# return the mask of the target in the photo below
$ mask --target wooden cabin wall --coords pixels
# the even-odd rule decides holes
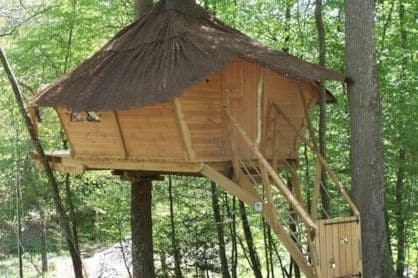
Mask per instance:
[[[267,111],[270,103],[274,103],[279,106],[282,111],[285,112],[294,125],[300,129],[303,134],[307,126],[307,120],[305,110],[310,114],[317,103],[319,92],[317,88],[308,84],[302,84],[292,79],[287,78],[272,71],[266,69],[264,72],[264,89],[266,101],[265,108],[265,119],[266,123],[263,141],[264,152],[267,157],[271,157],[273,152],[272,148],[274,139],[273,126],[272,111]],[[282,116],[278,116],[278,132],[276,136],[279,158],[296,158],[295,150],[297,150],[301,140]]]
[[[257,85],[259,80],[260,68],[257,64],[250,63],[243,61],[236,61],[225,68],[224,73],[224,102],[228,109],[230,114],[238,121],[249,137],[254,141],[256,137],[256,114],[257,92]],[[243,139],[236,135],[237,141],[236,145],[238,150],[238,156],[242,159],[252,159],[253,157]],[[224,136],[225,147],[228,148],[228,137],[231,136],[231,131],[225,129]]]
[[[101,122],[89,122],[84,120],[83,122],[74,122],[70,121],[70,116],[71,112],[67,109],[61,107],[57,109],[60,120],[65,130],[72,153],[77,156],[97,156],[120,157],[124,156],[124,149],[118,128],[117,122],[113,112],[104,112],[100,113]],[[82,115],[85,120],[86,116],[83,111]]]
[[[273,120],[271,116],[272,112],[270,109],[272,103],[277,104],[288,116],[295,126],[299,127],[303,133],[306,126],[306,118],[304,104],[306,104],[306,110],[310,113],[316,103],[318,96],[318,90],[311,85],[305,84],[301,84],[294,80],[278,74],[272,71],[255,64],[240,60],[232,63],[224,69],[224,103],[228,108],[231,114],[240,124],[247,133],[249,137],[255,141],[256,137],[257,92],[260,78],[264,79],[263,85],[262,108],[262,138],[261,147],[264,154],[267,158],[273,158],[273,140],[277,140],[277,148],[278,158],[296,158],[295,152],[301,141],[294,130],[287,123],[282,116],[278,118],[278,133],[275,138],[273,134]],[[243,159],[253,158],[243,140],[238,141],[239,156]],[[224,130],[224,146],[227,148],[227,137],[230,136],[230,131]],[[229,154],[227,149],[224,153]]]
[[[185,122],[190,131],[192,149],[195,153],[195,159],[205,161],[218,161],[226,158],[223,151],[222,115],[223,99],[222,89],[223,83],[223,71],[218,71],[187,91],[179,98],[184,117]]]
[[[145,158],[150,159],[167,159],[180,160],[184,158],[184,152],[183,147],[177,126],[173,103],[166,103],[138,109],[117,111],[119,119],[122,134],[126,143],[127,152],[129,157]]]
[[[272,121],[268,111],[269,104],[273,102],[278,104],[288,115],[295,124],[301,128],[305,126],[305,115],[300,93],[297,82],[279,75],[258,65],[243,61],[235,61],[192,87],[177,99],[177,112],[180,107],[183,120],[191,139],[191,147],[193,151],[193,159],[199,161],[226,161],[232,159],[227,141],[232,132],[225,129],[223,107],[228,107],[230,113],[241,125],[250,137],[255,141],[256,133],[256,116],[257,88],[260,77],[264,76],[263,118],[265,130],[263,130],[262,145],[265,154],[268,158],[272,157],[272,142],[274,137],[272,133]],[[124,110],[113,112],[98,112],[101,122],[70,122],[70,112],[63,108],[57,108],[59,115],[67,134],[73,154],[77,156],[131,158],[135,159],[184,160],[188,158],[176,109],[173,101],[138,109]],[[276,138],[279,142],[277,150],[281,158],[293,158],[295,147],[299,142],[295,132],[288,126],[284,120],[280,118],[279,125],[279,134]],[[317,99],[317,90],[310,86],[304,85],[302,90],[308,105],[307,109],[311,110]],[[242,158],[249,158],[249,152],[243,141],[238,141],[239,151]]]

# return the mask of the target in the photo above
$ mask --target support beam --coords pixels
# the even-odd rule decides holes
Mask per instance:
[[[273,125],[274,123],[273,130],[273,134],[272,159],[272,166],[274,169],[278,169],[278,154],[279,144],[278,140],[279,126],[279,115],[276,113],[274,113],[273,116]]]
[[[271,209],[263,210],[263,216],[266,221],[269,225],[273,231],[279,238],[283,244],[289,252],[293,259],[305,274],[308,278],[314,277],[312,269],[308,264],[300,250],[296,244],[282,225],[277,221],[273,221],[274,217]]]
[[[311,268],[308,264],[303,255],[296,244],[291,238],[286,230],[277,220],[277,213],[274,208],[272,198],[269,203],[263,208],[262,215],[273,231],[283,243],[294,259],[307,276],[308,277],[313,277],[313,273]],[[220,186],[226,191],[239,199],[251,207],[253,207],[255,202],[262,202],[261,198],[249,193],[248,191],[244,190],[237,184],[233,182],[215,169],[208,165],[205,165],[201,171],[202,174]]]
[[[184,147],[186,151],[186,159],[189,160],[193,161],[194,160],[196,156],[194,151],[192,147],[192,143],[190,131],[184,119],[184,116],[179,98],[175,98],[174,101],[174,105],[176,117],[177,122]]]
[[[260,71],[259,81],[258,82],[256,108],[256,135],[255,146],[258,150],[261,142],[262,130],[263,101],[264,91],[264,68],[261,68]]]
[[[226,191],[234,196],[235,196],[245,203],[251,207],[254,207],[255,202],[262,202],[261,198],[256,195],[251,193],[240,186],[226,177],[218,171],[209,165],[205,164],[201,170],[200,173],[204,176],[208,178],[220,186]]]
[[[119,136],[120,142],[121,145],[123,150],[123,154],[122,155],[125,160],[128,156],[127,148],[126,145],[123,133],[122,134],[122,129],[121,129],[119,117],[117,111],[114,111],[114,117],[118,132],[119,132]]]

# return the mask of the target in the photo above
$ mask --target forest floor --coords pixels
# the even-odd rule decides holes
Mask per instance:
[[[120,277],[122,278],[129,277],[125,263],[124,256],[121,251],[121,244],[117,243],[110,246],[89,251],[88,254],[83,254],[83,261],[84,271],[87,273],[86,277],[96,277],[107,278]],[[43,277],[47,278],[52,277],[67,278],[74,278],[72,266],[72,262],[70,257],[49,257],[49,273]],[[5,260],[0,260],[0,277],[10,278],[14,277],[18,277],[18,264],[17,257]],[[24,257],[24,271],[25,277],[42,277],[39,271],[41,267],[41,264],[39,259]],[[123,244],[123,249],[126,255],[127,264],[130,265],[130,242],[126,241]]]

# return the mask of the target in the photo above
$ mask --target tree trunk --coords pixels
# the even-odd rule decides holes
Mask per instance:
[[[267,226],[268,243],[269,259],[270,263],[271,277],[274,278],[275,278],[274,266],[273,255],[273,239],[270,226]]]
[[[181,264],[181,258],[180,253],[178,247],[176,234],[174,216],[173,198],[172,191],[172,179],[170,175],[169,177],[169,196],[170,216],[170,224],[171,230],[170,235],[171,237],[172,247],[174,255],[175,272],[175,276],[176,278],[180,278],[182,277]]]
[[[235,214],[236,208],[236,198],[232,196],[232,212],[231,210],[228,199],[227,194],[224,194],[224,196],[228,218],[230,221],[229,228],[230,232],[231,244],[231,254],[230,258],[231,264],[231,277],[233,278],[237,278],[237,265],[238,261],[237,244],[236,223],[236,218]]]
[[[161,250],[160,253],[160,259],[161,265],[162,277],[165,278],[169,278],[169,274],[168,267],[166,259],[166,255],[164,250]]]
[[[229,270],[228,267],[228,263],[226,255],[225,247],[224,232],[224,228],[223,219],[220,212],[219,202],[217,190],[215,182],[211,182],[212,207],[213,207],[214,218],[218,236],[219,251],[218,249],[221,263],[222,277],[225,278],[230,278]]]
[[[374,24],[375,12],[375,0],[351,0],[345,2],[346,26],[346,73],[355,82],[349,82],[348,88],[350,113],[351,145],[352,196],[361,213],[363,264],[364,277],[394,277],[394,271],[389,252],[389,246],[384,214],[384,176],[381,107],[378,90],[376,71],[375,38]]]
[[[132,241],[132,254],[133,276],[135,278],[140,278],[147,277],[151,278],[155,277],[153,254],[152,220],[152,180],[147,178],[140,178],[139,181],[133,181],[131,187],[131,219]]]
[[[396,268],[396,272],[399,278],[404,277],[405,265],[405,243],[406,239],[405,222],[403,200],[405,187],[404,184],[405,174],[404,163],[406,156],[405,151],[402,147],[399,151],[399,166],[397,174],[396,189],[395,197],[396,201],[396,226],[397,248]],[[405,70],[408,63],[406,54],[407,52],[407,35],[404,24],[405,24],[405,5],[403,1],[399,1],[399,6],[398,15],[399,13],[400,38],[402,53],[401,63],[400,82],[402,84],[404,83],[405,75],[406,75]],[[401,102],[404,103],[404,96],[401,95]]]
[[[155,277],[155,272],[153,256],[152,220],[152,179],[140,178],[139,181],[131,181],[131,215],[132,259],[132,277],[137,278],[149,277],[151,278]],[[146,13],[152,8],[153,2],[152,0],[135,0],[135,11],[137,19]]]
[[[41,265],[41,269],[43,273],[49,272],[48,271],[48,255],[47,236],[47,228],[45,212],[43,208],[40,209],[41,223]]]
[[[322,80],[320,83],[319,108],[320,111],[319,116],[319,151],[324,158],[326,157],[326,89],[325,85]],[[319,64],[325,67],[326,63],[326,47],[325,30],[322,15],[322,0],[316,0],[315,9],[315,17],[316,25],[318,33],[319,53]],[[327,218],[329,207],[329,199],[326,191],[327,187],[326,180],[326,172],[322,166],[321,175],[321,182],[323,185],[320,190],[321,200],[323,210],[322,212],[323,218]]]
[[[17,243],[17,252],[19,264],[19,278],[23,278],[23,252],[21,236],[22,236],[22,218],[21,211],[22,213],[21,207],[22,199],[19,169],[19,159],[18,148],[17,144],[18,144],[19,135],[16,120],[14,109],[13,110],[13,127],[15,131],[15,136],[13,144],[13,155],[15,167],[15,175],[16,205],[17,230],[16,232],[17,240],[16,245]]]
[[[396,228],[397,248],[396,271],[399,278],[404,277],[405,265],[405,237],[406,239],[405,230],[405,225],[404,208],[403,203],[404,199],[403,197],[405,172],[403,168],[403,162],[405,159],[405,152],[401,149],[399,152],[400,165],[397,173],[396,188],[395,196],[396,204],[395,210],[396,214]]]
[[[290,48],[289,44],[290,42],[290,30],[291,10],[290,1],[286,1],[285,14],[285,33],[286,35],[284,41],[284,46],[283,51],[287,53],[289,52]]]
[[[76,215],[73,201],[73,197],[72,192],[70,186],[71,186],[71,182],[69,174],[67,174],[66,173],[64,182],[65,186],[66,200],[68,205],[69,213],[69,218],[70,218],[73,235],[74,244],[77,248],[79,251],[79,241]]]
[[[266,278],[270,278],[270,267],[268,243],[267,228],[266,230],[267,226],[266,223],[263,217],[261,217],[263,229],[263,234],[264,248],[264,252],[266,268]]]
[[[244,233],[246,242],[247,244],[249,255],[254,275],[257,278],[262,278],[261,267],[257,253],[253,241],[253,239],[250,227],[247,216],[246,209],[244,204],[241,200],[239,203],[240,213]]]
[[[58,185],[50,165],[46,157],[41,143],[37,135],[36,131],[26,110],[22,95],[18,84],[5,55],[1,47],[0,48],[0,60],[10,81],[19,109],[34,146],[47,177],[56,210],[59,216],[61,226],[68,245],[73,264],[74,273],[76,278],[83,278],[81,255],[77,247],[74,243],[70,221],[65,211],[61,197],[59,192]]]

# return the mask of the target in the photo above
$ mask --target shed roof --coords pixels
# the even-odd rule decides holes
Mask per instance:
[[[174,5],[172,0],[161,0],[149,13],[122,30],[102,48],[79,66],[40,92],[31,100],[30,105],[37,106],[64,106],[80,111],[100,111],[126,109],[145,106],[170,100],[181,94],[189,87],[236,59],[241,59],[260,64],[278,73],[300,81],[316,85],[319,80],[334,80],[343,81],[345,76],[334,71],[302,60],[283,52],[264,47],[239,31],[229,27],[198,5]]]

